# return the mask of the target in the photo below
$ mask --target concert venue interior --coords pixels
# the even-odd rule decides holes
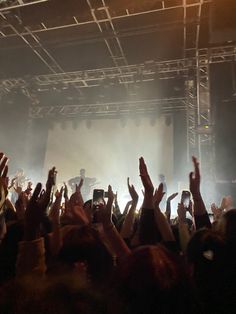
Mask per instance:
[[[230,313],[235,311],[234,298],[227,289],[228,279],[236,277],[231,260],[222,261],[222,256],[235,256],[236,212],[233,207],[236,194],[236,0],[0,0],[0,153],[0,269],[0,284],[6,294],[0,293],[0,313],[72,313]],[[62,266],[85,267],[86,271],[74,286],[78,299],[69,302],[59,288],[59,282],[64,284],[65,293],[72,293],[72,287],[58,276],[47,284],[40,282],[38,299],[28,291],[33,290],[32,278],[38,273],[45,278],[55,265],[58,270]],[[88,252],[83,240],[74,241],[78,235],[85,241],[94,226],[98,229],[103,225],[105,236],[112,239],[108,245],[115,265],[109,265],[104,246],[97,237],[94,246],[103,245],[95,270],[90,258],[100,253]],[[188,282],[184,282],[181,266],[171,257],[174,242],[174,254],[186,258],[188,267],[197,269]],[[36,220],[32,209],[43,203],[47,206],[42,210],[44,219]],[[226,292],[221,301],[211,304],[217,298],[216,287]],[[45,193],[33,193],[38,182],[42,182]],[[114,207],[108,224],[106,218],[110,201]],[[16,282],[23,275],[30,276],[30,283]],[[29,302],[17,303],[16,291]],[[232,225],[224,234],[221,220]],[[186,299],[180,306],[177,301],[182,291]],[[67,225],[74,226],[71,231],[62,231]],[[228,266],[228,273],[215,279]],[[80,252],[70,257],[72,247]],[[104,300],[108,290],[112,291],[108,301]],[[145,268],[149,269],[146,276],[140,277]],[[231,292],[235,290],[235,279],[231,283]],[[32,262],[24,263],[32,254]],[[45,203],[48,191],[51,200]],[[52,233],[52,242],[45,239]],[[54,295],[47,297],[49,291],[55,291]],[[90,199],[89,210],[84,204]],[[78,234],[67,235],[76,229]],[[188,224],[189,230],[181,229]]]

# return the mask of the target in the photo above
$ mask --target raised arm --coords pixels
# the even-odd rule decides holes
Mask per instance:
[[[153,200],[154,198],[155,216],[155,221],[159,231],[160,231],[161,237],[164,242],[175,242],[175,239],[169,223],[168,222],[165,216],[161,211],[159,206],[163,197],[165,193],[163,191],[163,184],[161,183],[158,188],[156,191],[155,191]]]
[[[142,156],[139,161],[139,165],[140,175],[144,189],[144,199],[141,211],[138,229],[139,235],[139,241],[141,245],[151,244],[155,244],[161,240],[161,236],[157,226],[155,222],[154,208],[153,199],[154,187],[148,172],[147,167]]]
[[[63,188],[61,188],[61,190],[56,192],[55,197],[56,197],[55,201],[52,206],[49,215],[50,219],[52,223],[52,233],[50,236],[50,247],[52,256],[55,256],[59,251],[62,245],[61,231],[60,226],[60,212],[62,197],[63,192]]]
[[[108,200],[106,205],[101,205],[100,207],[101,215],[101,219],[103,226],[104,232],[114,252],[118,258],[123,257],[129,254],[130,254],[130,250],[120,235],[112,221],[111,216],[112,218],[112,207],[114,199],[114,195],[112,189],[112,188],[109,184],[108,191]]]
[[[121,233],[122,238],[127,239],[128,239],[132,236],[133,232],[133,228],[135,219],[135,213],[137,206],[139,197],[133,185],[130,185],[129,178],[127,180],[128,189],[132,200],[130,209],[125,217],[125,218],[124,222],[122,226]]]
[[[19,243],[19,247],[16,266],[16,271],[17,275],[38,274],[43,275],[46,270],[45,255],[44,238],[41,237],[40,230],[40,226],[46,214],[46,212],[50,199],[52,188],[55,184],[56,171],[53,167],[49,172],[47,181],[46,186],[46,190],[47,191],[43,192],[41,183],[38,183],[28,204],[25,212],[24,237],[24,241]]]
[[[177,213],[178,211],[178,230],[179,232],[180,244],[182,252],[185,252],[187,248],[188,243],[190,239],[190,235],[189,233],[188,226],[186,218],[186,214],[187,210],[186,209],[182,203],[179,203]]]
[[[171,202],[178,194],[179,193],[175,193],[171,195],[167,198],[166,209],[166,210],[165,214],[168,222],[170,223],[171,213]]]
[[[200,191],[200,174],[199,163],[196,157],[192,157],[192,159],[194,167],[194,172],[191,172],[189,176],[190,184],[190,190],[192,194],[193,198],[194,206],[194,218],[196,230],[203,227],[207,227],[210,228],[211,226],[210,220],[203,200]]]

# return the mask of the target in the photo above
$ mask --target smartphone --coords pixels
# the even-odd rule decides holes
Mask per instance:
[[[103,203],[104,195],[104,190],[102,189],[94,189],[93,192],[93,205],[99,205],[102,201]]]
[[[189,208],[190,204],[190,199],[191,195],[189,191],[183,190],[185,191],[182,191],[181,199],[181,203],[183,204],[185,208]]]

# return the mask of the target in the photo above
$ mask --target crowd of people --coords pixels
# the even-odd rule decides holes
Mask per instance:
[[[192,199],[186,204],[183,200],[178,204],[177,217],[172,220],[171,209],[171,202],[178,194],[165,195],[166,187],[161,183],[156,189],[153,185],[145,161],[141,156],[139,162],[139,174],[143,187],[143,194],[139,195],[133,185],[127,179],[127,188],[131,198],[124,210],[119,208],[119,199],[109,184],[106,200],[102,198],[95,204],[92,199],[84,201],[82,196],[83,178],[74,187],[74,192],[70,195],[66,184],[59,190],[55,190],[57,173],[56,168],[50,169],[45,187],[39,182],[33,190],[32,184],[15,188],[16,197],[15,201],[10,201],[9,192],[16,183],[8,180],[8,157],[0,152],[0,313],[27,313],[88,314],[92,313],[133,314],[159,313],[164,314],[236,313],[236,211],[232,205],[233,200],[229,197],[224,197],[220,205],[212,204],[213,222],[201,196],[200,185],[200,167],[197,159],[193,157],[194,170],[189,176],[189,189]],[[141,208],[137,208],[139,199],[144,199]]]

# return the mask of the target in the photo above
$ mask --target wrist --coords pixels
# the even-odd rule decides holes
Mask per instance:
[[[136,207],[138,203],[138,199],[134,199],[133,201],[132,199],[131,205]]]
[[[185,218],[183,217],[178,217],[178,223],[181,224],[186,224],[186,216]]]

